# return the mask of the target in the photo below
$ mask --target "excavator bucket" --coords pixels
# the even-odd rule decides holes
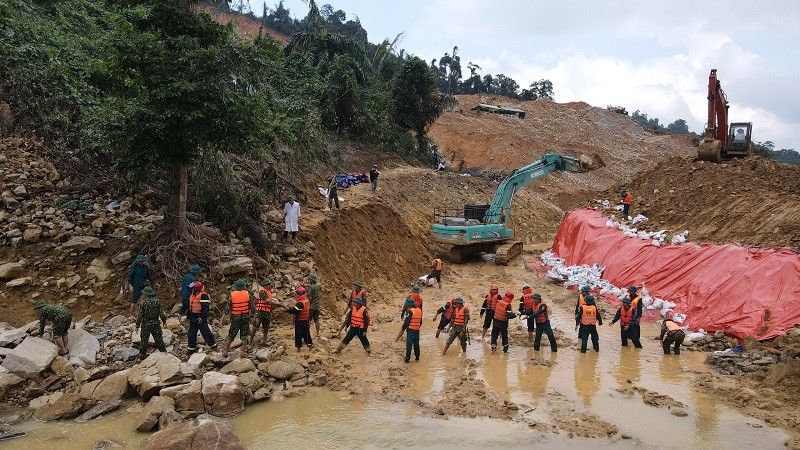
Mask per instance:
[[[714,139],[705,138],[699,143],[698,152],[698,160],[719,163],[721,162],[722,141]]]
[[[598,154],[581,154],[578,159],[582,167],[581,172],[589,171],[605,167],[605,164]]]

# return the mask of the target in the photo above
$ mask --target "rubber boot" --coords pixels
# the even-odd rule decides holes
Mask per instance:
[[[371,351],[370,347],[366,347],[365,350],[367,354],[367,356],[370,356],[371,355]]]
[[[341,352],[345,347],[346,346],[340,343],[336,350],[333,351],[334,354],[340,354]]]
[[[243,341],[240,350],[240,358],[245,358],[247,357],[248,341]]]

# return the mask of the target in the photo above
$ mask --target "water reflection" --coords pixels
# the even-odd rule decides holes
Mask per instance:
[[[598,363],[600,355],[598,352],[589,352],[584,354],[580,354],[577,358],[575,369],[575,386],[577,394],[581,398],[584,405],[588,407],[591,403],[599,388],[600,380],[600,376],[598,373]]]

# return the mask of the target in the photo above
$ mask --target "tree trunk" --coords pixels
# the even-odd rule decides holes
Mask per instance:
[[[188,229],[188,224],[186,216],[187,191],[188,177],[188,165],[184,164],[179,164],[176,168],[173,178],[170,185],[169,197],[166,214],[167,226],[176,234],[181,237],[186,236]]]

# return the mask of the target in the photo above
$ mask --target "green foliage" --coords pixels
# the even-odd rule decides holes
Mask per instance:
[[[774,152],[774,160],[780,162],[796,165],[800,165],[800,153],[799,153],[793,149],[782,149]]]
[[[424,155],[428,155],[423,144],[425,135],[429,127],[442,112],[441,102],[436,86],[436,80],[425,62],[415,56],[404,63],[392,87],[391,96],[393,116],[398,125],[409,130],[413,130],[420,145],[420,152]]]
[[[543,79],[531,84],[528,89],[523,89],[520,95],[521,98],[525,100],[534,100],[542,98],[553,100],[553,83],[549,80]]]
[[[766,159],[774,159],[774,143],[771,141],[767,141],[765,142],[759,142],[755,144],[755,154],[762,157]]]
[[[688,125],[685,120],[681,119],[676,119],[673,123],[669,124],[666,128],[667,131],[674,134],[690,134],[689,130]]]

